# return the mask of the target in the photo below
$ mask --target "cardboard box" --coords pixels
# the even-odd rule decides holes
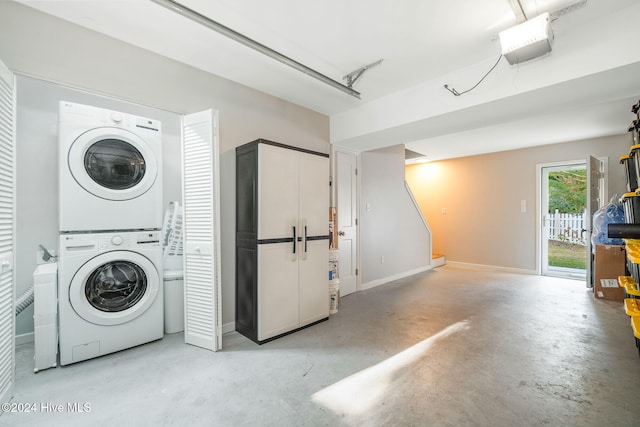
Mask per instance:
[[[599,245],[595,245],[594,272],[594,295],[596,298],[623,302],[625,294],[624,289],[619,286],[617,277],[626,275],[626,253],[624,245]]]

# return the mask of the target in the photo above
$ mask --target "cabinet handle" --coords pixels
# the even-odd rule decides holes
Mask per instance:
[[[292,226],[293,232],[293,249],[292,253],[295,254],[296,252],[296,233],[296,226]]]
[[[306,254],[307,250],[307,226],[304,226],[304,239],[303,237],[304,245],[304,251]]]

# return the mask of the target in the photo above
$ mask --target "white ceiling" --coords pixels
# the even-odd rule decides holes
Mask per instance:
[[[517,23],[513,0],[179,0],[180,3],[341,83],[344,75],[362,66],[383,58],[383,63],[366,71],[353,87],[363,95],[360,100],[277,62],[147,0],[17,0],[27,5],[77,24],[331,116],[331,143],[362,150],[403,143],[409,148],[437,159],[623,133],[631,119],[630,106],[640,98],[639,49],[626,49],[625,40],[640,40],[636,16],[640,16],[640,0],[588,0],[584,5],[557,17],[552,24],[556,38],[552,54],[512,67],[504,59],[476,90],[456,98],[442,87],[447,83],[460,92],[474,85],[501,55],[497,33]],[[519,0],[528,18],[565,8],[578,0]]]

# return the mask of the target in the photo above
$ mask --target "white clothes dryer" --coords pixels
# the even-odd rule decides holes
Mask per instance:
[[[59,232],[158,229],[162,228],[162,148],[161,125],[159,121],[85,105],[62,101],[59,106]]]
[[[162,338],[164,330],[162,264],[162,249],[160,243],[160,231],[123,232],[79,234],[65,234],[60,236],[58,268],[59,350],[60,365],[66,365],[122,350]]]

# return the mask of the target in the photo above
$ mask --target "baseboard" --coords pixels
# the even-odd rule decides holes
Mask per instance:
[[[361,284],[359,290],[361,291],[370,289],[387,283],[407,277],[415,274],[433,269],[432,265],[427,266],[397,274],[365,283]]]
[[[489,265],[467,263],[448,260],[446,264],[458,267],[465,268],[480,270],[487,270],[508,272],[518,274],[534,275],[538,275],[537,270],[520,269],[505,267]]]
[[[446,259],[445,255],[435,254],[432,257],[431,264],[434,268],[446,265]]]
[[[223,324],[222,327],[222,334],[227,334],[225,333],[233,332],[236,330],[235,327],[235,322],[228,322],[230,323]]]
[[[15,345],[17,346],[23,344],[34,342],[34,332],[18,335],[15,336]]]

